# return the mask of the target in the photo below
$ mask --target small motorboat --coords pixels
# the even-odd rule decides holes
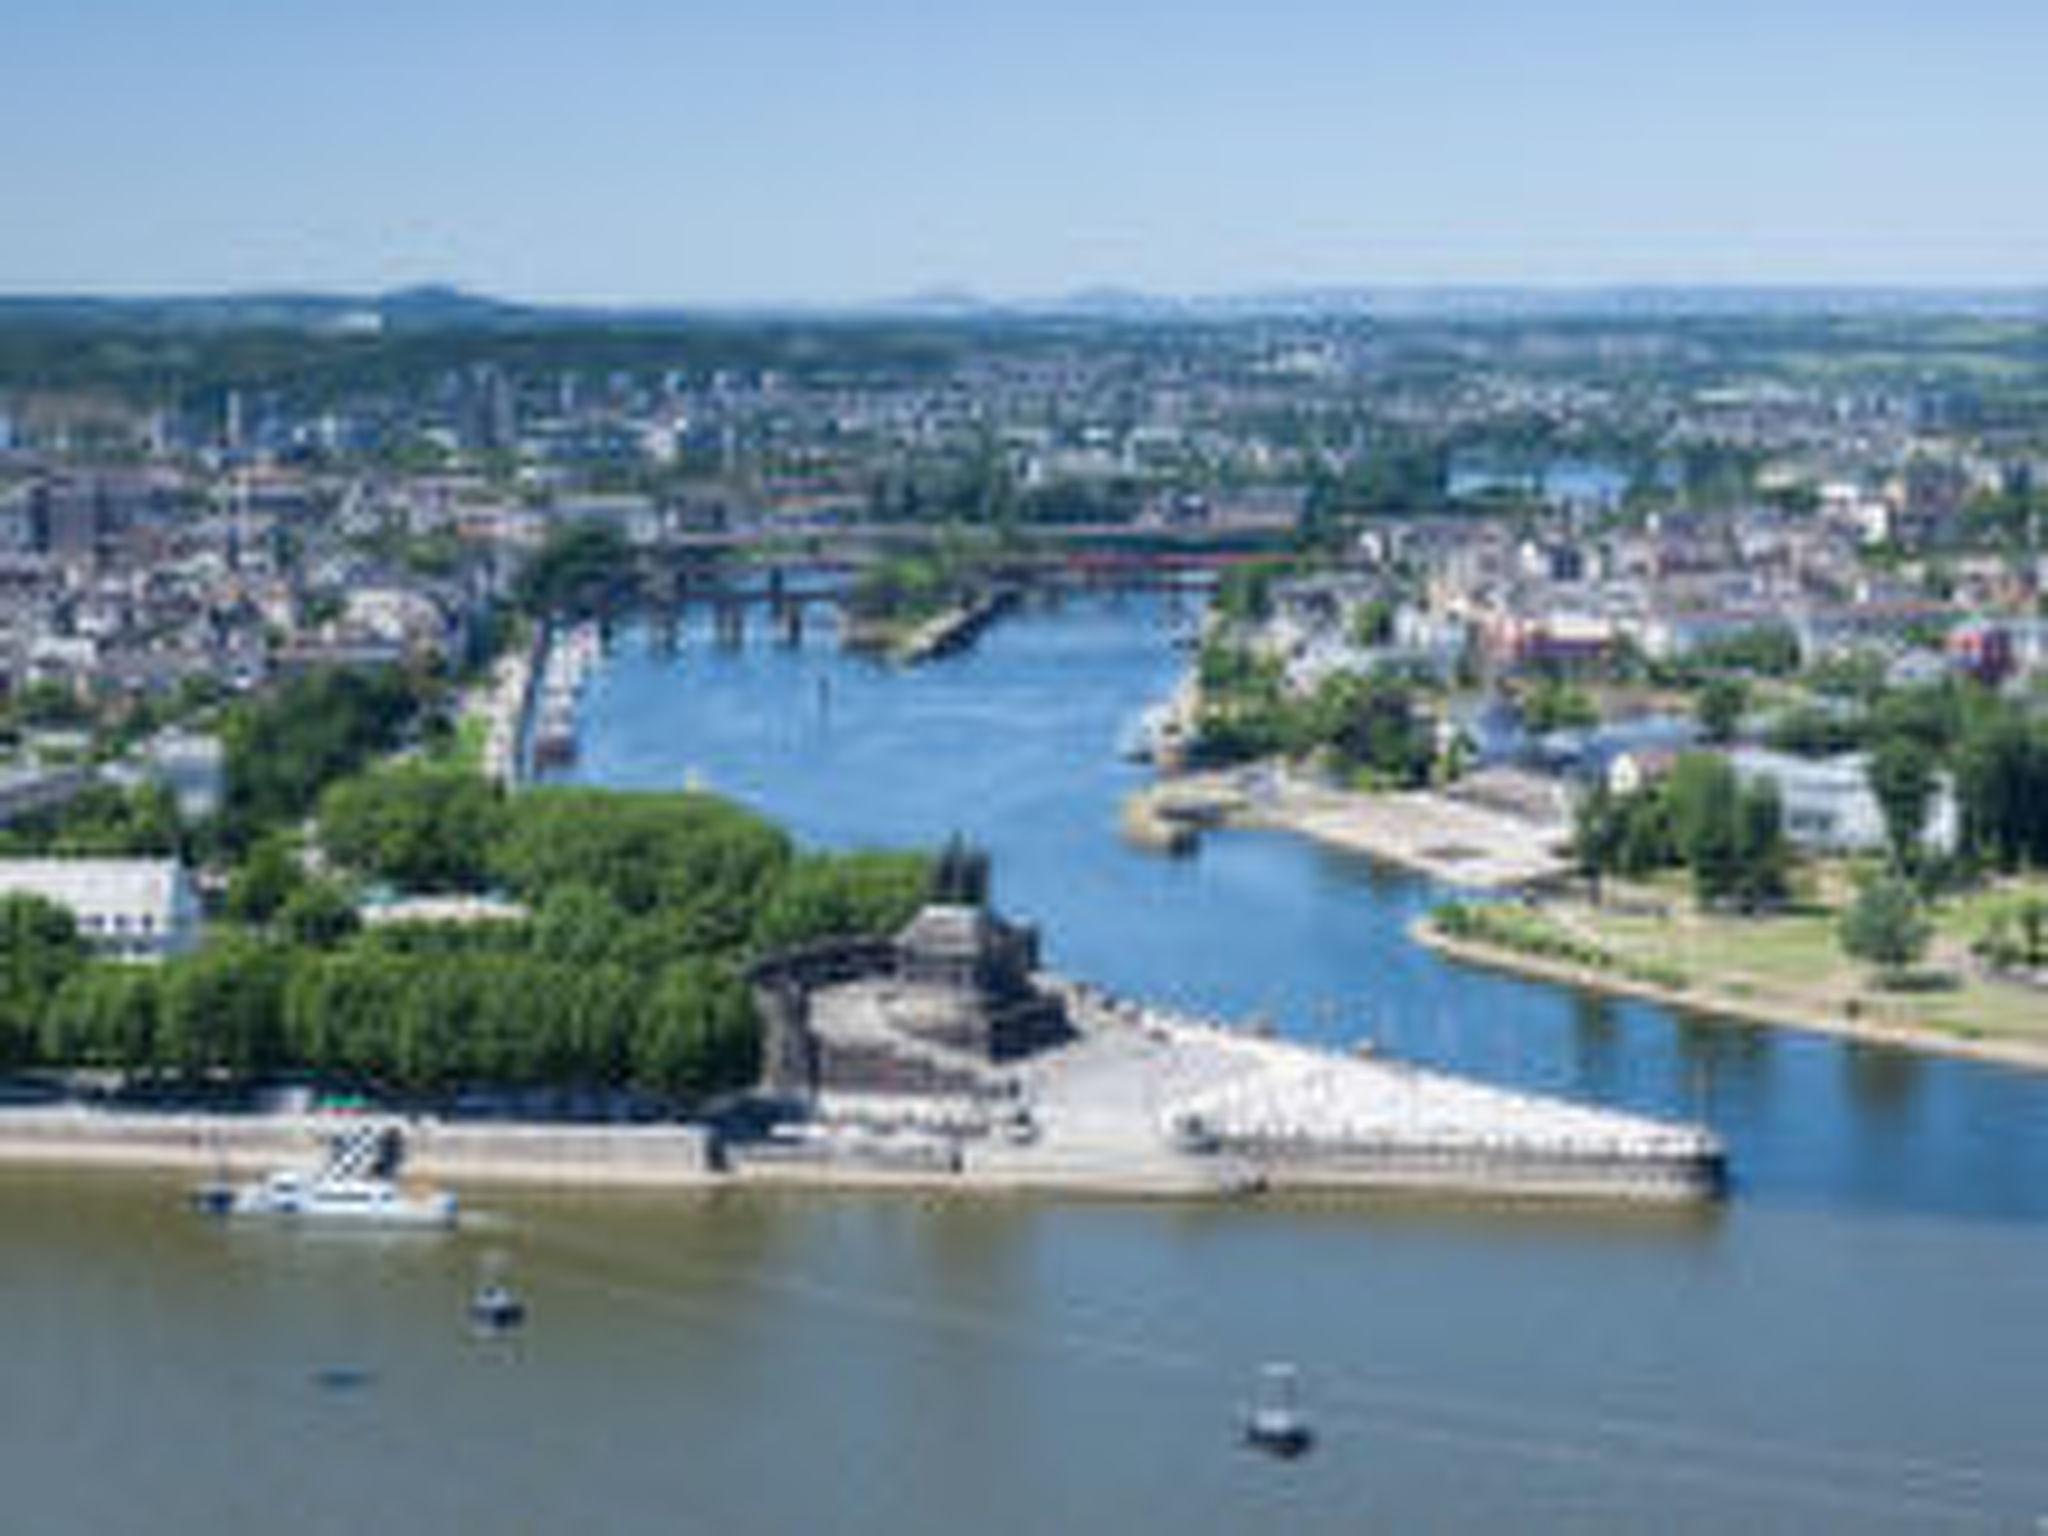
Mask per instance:
[[[1298,1371],[1292,1364],[1276,1362],[1262,1366],[1255,1400],[1244,1416],[1243,1435],[1248,1446],[1280,1459],[1292,1459],[1307,1453],[1315,1444],[1315,1433],[1298,1403]]]
[[[527,1310],[525,1302],[504,1279],[502,1256],[494,1253],[486,1256],[479,1279],[469,1303],[468,1314],[471,1325],[480,1334],[497,1335],[512,1331],[525,1323]]]
[[[526,1303],[502,1283],[491,1283],[479,1288],[472,1297],[469,1308],[470,1321],[479,1331],[495,1334],[509,1331],[523,1325],[526,1315]]]

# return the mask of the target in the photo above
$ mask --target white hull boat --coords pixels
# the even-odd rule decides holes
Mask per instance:
[[[402,1137],[396,1129],[363,1124],[330,1139],[326,1162],[315,1171],[278,1170],[257,1181],[236,1185],[221,1179],[202,1187],[194,1196],[195,1205],[204,1213],[225,1217],[252,1217],[342,1225],[423,1228],[451,1228],[457,1220],[457,1200],[452,1193],[437,1189],[415,1190],[402,1187],[393,1176],[402,1157]]]
[[[241,1186],[214,1184],[199,1191],[198,1202],[207,1213],[230,1217],[255,1217],[338,1224],[443,1228],[454,1226],[459,1209],[454,1194],[441,1190],[409,1191],[388,1180],[372,1178],[332,1178],[285,1170]]]

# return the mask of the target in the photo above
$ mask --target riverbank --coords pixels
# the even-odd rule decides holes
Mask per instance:
[[[1480,890],[1515,889],[1555,879],[1569,868],[1563,848],[1570,828],[1561,815],[1520,813],[1484,799],[1484,783],[1462,790],[1355,791],[1336,788],[1276,765],[1264,764],[1244,768],[1195,772],[1162,779],[1129,795],[1121,813],[1126,836],[1143,845],[1182,851],[1201,829],[1215,825],[1283,830],[1341,850],[1389,863],[1446,884]]]
[[[1470,937],[1448,935],[1425,913],[1410,924],[1409,934],[1417,942],[1453,961],[1606,995],[1638,999],[1689,1013],[1828,1035],[1865,1044],[1983,1061],[2048,1073],[2048,1040],[1965,1035],[1945,1028],[1870,1015],[1868,991],[1835,997],[1791,994],[1774,990],[1750,974],[1728,972],[1701,977],[1688,973],[1682,985],[1653,980],[1641,974],[1623,974],[1612,968],[1540,955]]]
[[[466,694],[459,712],[457,765],[480,773],[489,781],[509,789],[517,788],[523,776],[522,745],[526,738],[544,639],[538,632],[500,654],[492,664],[489,676]]]
[[[985,1194],[1222,1199],[1272,1190],[1385,1190],[1654,1203],[1711,1199],[1722,1187],[1725,1150],[1708,1129],[1507,1089],[1393,1060],[1288,1042],[1114,997],[1095,988],[1042,974],[1035,983],[1058,1003],[1072,1031],[1065,1042],[1002,1064],[1001,1073],[945,1093],[835,1090],[766,1136],[723,1140],[710,1124],[594,1125],[349,1115],[152,1113],[74,1105],[0,1111],[0,1162],[133,1168],[243,1178],[316,1161],[327,1137],[375,1119],[403,1135],[407,1171],[442,1182],[694,1188],[755,1182],[827,1189],[899,1186]]]

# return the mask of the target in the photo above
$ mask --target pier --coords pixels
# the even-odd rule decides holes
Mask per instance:
[[[994,620],[1010,610],[1022,597],[1016,588],[1003,587],[987,590],[906,628],[888,620],[849,619],[844,640],[850,649],[875,651],[902,665],[915,665],[958,652],[972,644]]]
[[[464,712],[481,719],[483,734],[479,770],[488,781],[509,789],[517,787],[523,776],[524,764],[523,744],[527,736],[544,639],[538,636],[523,648],[506,652],[495,661],[489,679],[475,692]]]
[[[572,764],[578,753],[578,711],[583,691],[602,656],[602,636],[596,624],[584,623],[546,639],[534,695],[528,752],[535,771]]]

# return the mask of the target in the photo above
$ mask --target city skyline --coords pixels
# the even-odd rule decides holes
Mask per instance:
[[[36,151],[16,158],[0,292],[125,294],[303,289],[368,293],[434,281],[538,303],[840,306],[957,290],[1000,301],[1040,300],[1101,287],[1183,297],[1328,288],[1739,286],[2029,287],[2048,272],[2048,213],[2024,198],[2027,147],[2048,137],[2048,112],[2026,78],[2048,18],[2006,0],[1964,0],[1935,20],[1897,5],[1731,5],[1706,25],[1677,8],[1578,0],[1530,18],[1497,0],[1361,15],[1323,0],[1283,0],[1252,15],[1215,6],[999,7],[967,17],[788,0],[737,16],[609,0],[564,18],[537,4],[448,4],[427,17],[379,4],[342,16],[297,5],[262,14],[203,0],[170,16],[138,3],[43,8],[17,20],[0,74],[0,132]]]

